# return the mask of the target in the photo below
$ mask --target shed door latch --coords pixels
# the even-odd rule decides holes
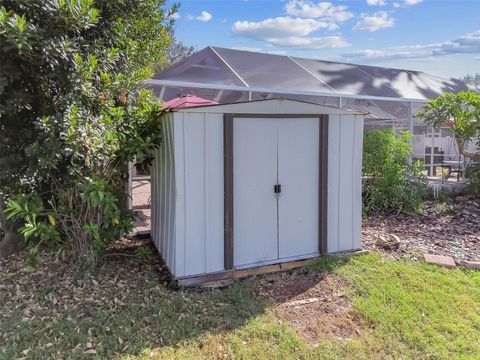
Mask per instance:
[[[276,194],[280,194],[281,192],[281,184],[277,184],[275,185],[274,186],[274,193]]]

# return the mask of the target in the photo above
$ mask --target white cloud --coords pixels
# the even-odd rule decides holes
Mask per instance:
[[[191,15],[192,14],[187,15],[187,20],[197,20],[202,22],[206,22],[210,21],[213,17],[212,14],[206,11],[202,11],[200,15],[199,16],[195,16]]]
[[[366,14],[361,14],[361,20],[357,22],[357,23],[353,28],[354,31],[368,31],[373,32],[383,28],[393,27],[395,23],[396,19],[390,17],[386,11],[380,11],[370,15]]]
[[[436,44],[429,46],[433,48],[432,52],[434,56],[451,54],[468,53],[480,53],[480,30],[476,30],[478,31],[461,36],[456,39],[439,44]]]
[[[181,18],[181,16],[179,12],[177,12],[173,13],[171,16],[170,14],[170,18],[175,19],[173,20],[177,20]]]
[[[336,6],[329,2],[319,2],[315,3],[311,1],[291,0],[285,6],[285,10],[287,14],[307,18],[311,18],[320,19],[328,21],[335,21],[342,22],[354,17],[351,12],[347,11],[348,7],[343,5]]]
[[[200,15],[194,18],[197,20],[202,22],[206,22],[210,21],[213,17],[210,13],[206,11],[202,11]]]
[[[257,40],[265,41],[268,46],[282,47],[307,48],[339,48],[351,46],[340,34],[329,36],[314,36],[314,32],[321,30],[333,31],[338,29],[338,22],[343,22],[354,16],[347,10],[347,6],[340,5],[336,6],[329,2],[317,2],[298,0],[290,0],[285,6],[285,11],[288,15],[257,21],[236,21],[232,27],[232,32],[237,35]]]
[[[409,6],[418,4],[422,2],[424,0],[404,0],[405,5]]]
[[[393,47],[381,50],[375,50],[369,49],[348,53],[342,54],[343,58],[356,61],[375,61],[431,58],[448,55],[461,54],[480,54],[480,30],[459,37],[453,40],[446,41],[442,43]]]
[[[371,6],[385,6],[386,4],[385,0],[367,0],[367,4]]]
[[[278,17],[264,20],[259,22],[239,21],[235,22],[232,28],[234,34],[258,40],[265,41],[272,45],[283,47],[310,48],[337,48],[349,46],[348,42],[340,36],[309,37],[310,34],[321,29],[327,29],[332,30],[336,25],[328,22],[312,19],[285,17]]]
[[[395,2],[392,4],[394,8],[406,7],[416,5],[424,1],[422,0],[403,0],[402,3],[398,2]],[[377,0],[372,0],[375,1]],[[370,0],[366,0],[368,1]]]
[[[379,50],[367,49],[349,53],[341,54],[345,58],[354,61],[382,61],[402,59],[412,59],[420,57],[427,57],[431,55],[431,53],[427,51],[404,51],[396,50],[393,48],[383,50]]]
[[[278,39],[269,39],[270,43],[277,46],[290,47],[309,49],[332,48],[344,48],[350,46],[350,45],[343,37],[339,36],[312,37],[299,37],[294,36]]]
[[[286,17],[278,17],[276,18],[269,18],[259,22],[241,21],[235,22],[232,28],[232,32],[239,35],[261,40],[266,40],[272,38],[280,38],[292,36],[305,36],[315,31],[322,29],[334,29],[336,25],[331,23],[310,19]]]

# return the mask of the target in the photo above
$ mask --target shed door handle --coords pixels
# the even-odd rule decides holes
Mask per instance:
[[[274,186],[274,193],[276,194],[280,194],[281,192],[281,184],[277,184],[275,185]]]

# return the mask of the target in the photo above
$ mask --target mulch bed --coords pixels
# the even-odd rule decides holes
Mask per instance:
[[[425,208],[422,214],[413,216],[402,214],[395,216],[385,216],[379,215],[367,217],[363,219],[362,233],[363,249],[383,252],[394,258],[408,257],[414,259],[419,259],[423,253],[450,256],[457,261],[480,261],[480,200],[456,201],[441,203],[432,201],[425,203]],[[389,234],[397,235],[400,239],[400,245],[398,250],[386,250],[376,244],[377,240],[381,235],[385,236]]]
[[[345,292],[348,288],[345,281],[341,276],[331,273],[311,273],[305,270],[299,270],[291,272],[287,272],[265,276],[258,281],[252,290],[255,296],[262,298],[275,305],[272,311],[278,320],[287,322],[296,332],[300,336],[315,346],[322,339],[328,339],[349,340],[360,335],[365,330],[359,318],[353,313],[351,301],[345,296]]]
[[[62,261],[53,252],[46,250],[41,250],[41,263],[35,271],[27,266],[25,249],[6,258],[0,259],[0,279],[6,279],[13,276],[20,281],[30,281],[33,288],[59,283],[74,283],[87,281],[95,277],[117,281],[125,281],[124,277],[133,275],[140,278],[144,275],[156,274],[160,283],[169,283],[170,277],[166,267],[150,240],[144,240],[123,238],[112,244],[107,251],[104,261],[91,271],[84,271],[75,266],[74,262]],[[149,255],[148,259],[140,260],[134,251],[140,247],[148,247]],[[42,282],[38,282],[41,278]]]

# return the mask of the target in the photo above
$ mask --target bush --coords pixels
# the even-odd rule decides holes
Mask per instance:
[[[469,184],[467,190],[470,194],[476,196],[476,197],[480,197],[480,164],[471,164],[466,168],[465,175],[465,176],[468,180]]]
[[[128,163],[133,160],[149,163],[162,138],[159,119],[163,112],[161,104],[155,101],[152,93],[143,89],[143,80],[151,76],[154,65],[166,61],[172,38],[172,13],[177,8],[166,9],[165,0],[131,0],[127,1],[93,0],[70,1],[17,0],[4,2],[0,5],[0,51],[2,62],[0,70],[0,192],[8,203],[7,210],[9,219],[23,223],[19,230],[24,236],[31,255],[36,255],[39,244],[58,248],[82,263],[95,261],[108,244],[130,228],[132,223],[132,213],[126,210],[127,197],[125,185]]]
[[[420,162],[411,162],[410,157],[412,152],[410,144],[411,135],[407,132],[402,132],[397,136],[393,130],[384,129],[367,133],[364,138],[363,159],[363,173],[364,177],[363,188],[363,209],[366,214],[382,212],[387,213],[417,213],[421,207],[422,197],[428,190],[427,178],[422,174],[422,167]]]

